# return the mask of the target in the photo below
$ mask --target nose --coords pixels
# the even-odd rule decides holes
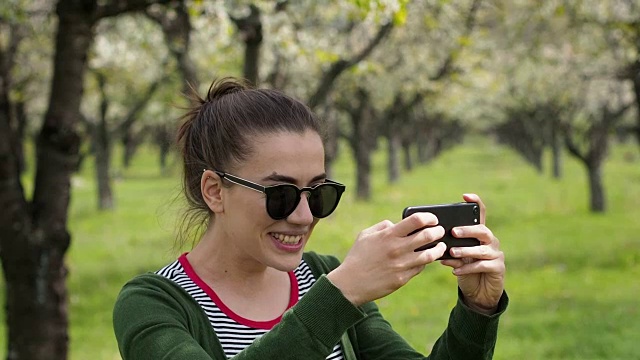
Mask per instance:
[[[314,222],[314,218],[311,212],[308,200],[309,196],[309,192],[304,192],[301,194],[301,198],[297,206],[293,212],[287,217],[287,221],[291,223],[304,225],[308,225]]]

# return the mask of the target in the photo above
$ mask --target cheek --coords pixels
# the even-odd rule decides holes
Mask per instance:
[[[247,189],[239,188],[229,192],[224,202],[225,209],[225,213],[231,215],[235,218],[243,218],[247,221],[255,221],[259,219],[263,216],[268,216],[266,211],[265,198],[258,193]]]
[[[314,218],[314,221],[311,223],[309,232],[311,233],[315,227],[321,219]]]

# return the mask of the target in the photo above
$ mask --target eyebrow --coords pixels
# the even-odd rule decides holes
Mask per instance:
[[[285,182],[294,184],[298,182],[297,181],[294,177],[278,174],[274,172],[274,173],[262,179],[264,181],[268,181]],[[326,178],[326,173],[323,173],[318,175],[311,179],[310,183],[317,182],[315,181],[327,179]]]

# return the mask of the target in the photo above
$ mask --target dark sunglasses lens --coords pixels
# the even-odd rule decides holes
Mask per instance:
[[[294,211],[298,203],[299,196],[296,187],[292,185],[277,185],[279,186],[272,187],[267,196],[267,211],[270,216],[275,219],[282,219],[287,217],[290,213]]]
[[[309,203],[311,213],[317,218],[324,218],[331,214],[336,207],[340,196],[337,188],[330,184],[321,184],[316,187],[310,192]]]

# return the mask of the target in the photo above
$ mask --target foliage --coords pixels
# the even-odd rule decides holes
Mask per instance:
[[[0,46],[4,52],[10,43],[10,37],[17,33],[19,37],[18,46],[14,54],[16,66],[11,69],[10,99],[15,102],[23,102],[28,104],[26,110],[29,121],[26,125],[28,134],[33,134],[38,127],[46,109],[51,75],[51,61],[53,57],[54,33],[55,18],[52,3],[47,1],[21,0],[12,0],[0,4]]]
[[[439,118],[427,125],[436,129],[453,119],[467,131],[484,132],[508,123],[517,110],[554,104],[558,117],[550,120],[576,138],[586,138],[603,106],[619,108],[636,100],[636,104],[621,121],[630,124],[634,115],[640,120],[640,93],[631,86],[640,66],[640,7],[632,0],[550,0],[464,0],[371,0],[267,1],[187,0],[192,26],[190,54],[201,80],[201,94],[213,78],[242,74],[242,35],[235,30],[230,17],[244,15],[252,4],[260,8],[265,34],[260,75],[264,85],[278,88],[307,100],[331,65],[361,51],[383,23],[394,23],[392,34],[366,60],[353,67],[338,81],[334,99],[351,100],[358,88],[370,92],[373,109],[384,115],[397,97],[407,103],[418,94],[426,98],[414,117]],[[637,324],[624,325],[623,319],[638,316],[630,294],[639,290],[630,279],[638,274],[638,249],[630,235],[637,231],[637,148],[617,145],[603,175],[610,188],[611,213],[597,216],[585,212],[586,185],[574,160],[567,161],[566,178],[552,184],[530,172],[513,154],[489,142],[473,142],[445,154],[441,160],[410,174],[393,188],[385,185],[380,170],[383,156],[376,154],[372,202],[364,204],[347,199],[341,212],[359,215],[348,220],[328,219],[337,225],[319,229],[317,248],[343,255],[356,231],[380,218],[396,218],[404,203],[452,201],[449,197],[411,197],[425,187],[441,188],[440,195],[463,191],[471,178],[496,207],[495,224],[510,253],[510,285],[514,290],[512,317],[506,317],[497,357],[572,358],[633,357],[633,344],[624,338],[639,331]],[[117,288],[131,274],[161,265],[175,254],[157,254],[157,248],[171,239],[170,209],[164,210],[161,227],[148,214],[164,206],[159,195],[178,188],[174,177],[160,179],[146,152],[115,186],[122,209],[110,214],[96,214],[92,206],[90,162],[75,179],[72,215],[71,291],[73,358],[114,358],[113,343],[108,342],[109,307]],[[156,123],[174,126],[183,83],[158,26],[140,14],[105,19],[95,28],[96,39],[89,57],[89,69],[106,75],[112,126],[120,121],[137,96],[168,71],[170,80],[155,94],[136,125],[139,132]],[[44,117],[49,96],[56,20],[53,2],[41,0],[10,0],[0,3],[0,50],[6,51],[12,31],[20,31],[22,38],[15,52],[16,66],[11,70],[10,101],[25,104],[28,136],[33,135]],[[451,285],[444,272],[430,269],[435,278],[421,277],[410,286],[380,303],[399,329],[418,347],[429,348],[422,335],[432,340],[441,327],[425,330],[417,315],[434,316],[428,320],[444,322],[445,312],[430,314],[413,299],[449,305],[453,298],[423,290]],[[94,76],[86,75],[82,112],[96,118],[100,96]],[[348,149],[342,146],[335,173],[347,182],[353,178]],[[585,328],[581,312],[593,319],[599,333]],[[467,17],[476,2],[479,6],[471,29]],[[398,126],[415,133],[415,122],[406,120]],[[531,119],[520,117],[527,129],[538,130]],[[601,257],[589,257],[589,250],[598,246]],[[322,110],[329,117],[336,116],[332,108]],[[343,134],[351,131],[342,121]],[[27,177],[24,189],[33,188]],[[578,147],[587,148],[586,139]]]
[[[398,222],[403,207],[409,205],[459,201],[461,192],[475,191],[482,196],[488,207],[488,224],[499,238],[507,257],[507,287],[511,300],[510,307],[502,320],[495,359],[525,358],[530,359],[609,359],[632,358],[636,355],[635,336],[640,330],[636,295],[640,290],[636,279],[640,274],[640,249],[634,235],[639,231],[640,172],[637,164],[640,159],[631,144],[616,146],[605,173],[611,192],[611,211],[605,215],[589,214],[585,200],[586,184],[579,164],[568,160],[566,176],[560,182],[537,176],[529,166],[508,150],[481,139],[472,139],[465,145],[444,153],[441,158],[403,177],[397,185],[389,186],[386,181],[384,151],[378,152],[374,158],[373,197],[370,203],[355,202],[353,190],[353,165],[346,151],[336,162],[336,177],[346,183],[348,190],[336,214],[320,223],[309,247],[314,250],[344,257],[358,231],[385,218]],[[159,177],[154,152],[145,147],[117,186],[119,209],[110,213],[98,213],[94,205],[93,172],[89,163],[74,179],[70,224],[75,240],[68,258],[70,273],[71,359],[118,359],[111,327],[111,312],[114,299],[123,283],[135,274],[156,269],[173,259],[179,251],[172,250],[174,215],[180,204],[171,200],[180,191],[177,168],[172,177]],[[444,327],[455,298],[455,280],[447,269],[434,264],[400,291],[378,302],[383,312],[397,330],[421,351],[427,351]],[[6,356],[3,340],[0,336],[0,357]]]

